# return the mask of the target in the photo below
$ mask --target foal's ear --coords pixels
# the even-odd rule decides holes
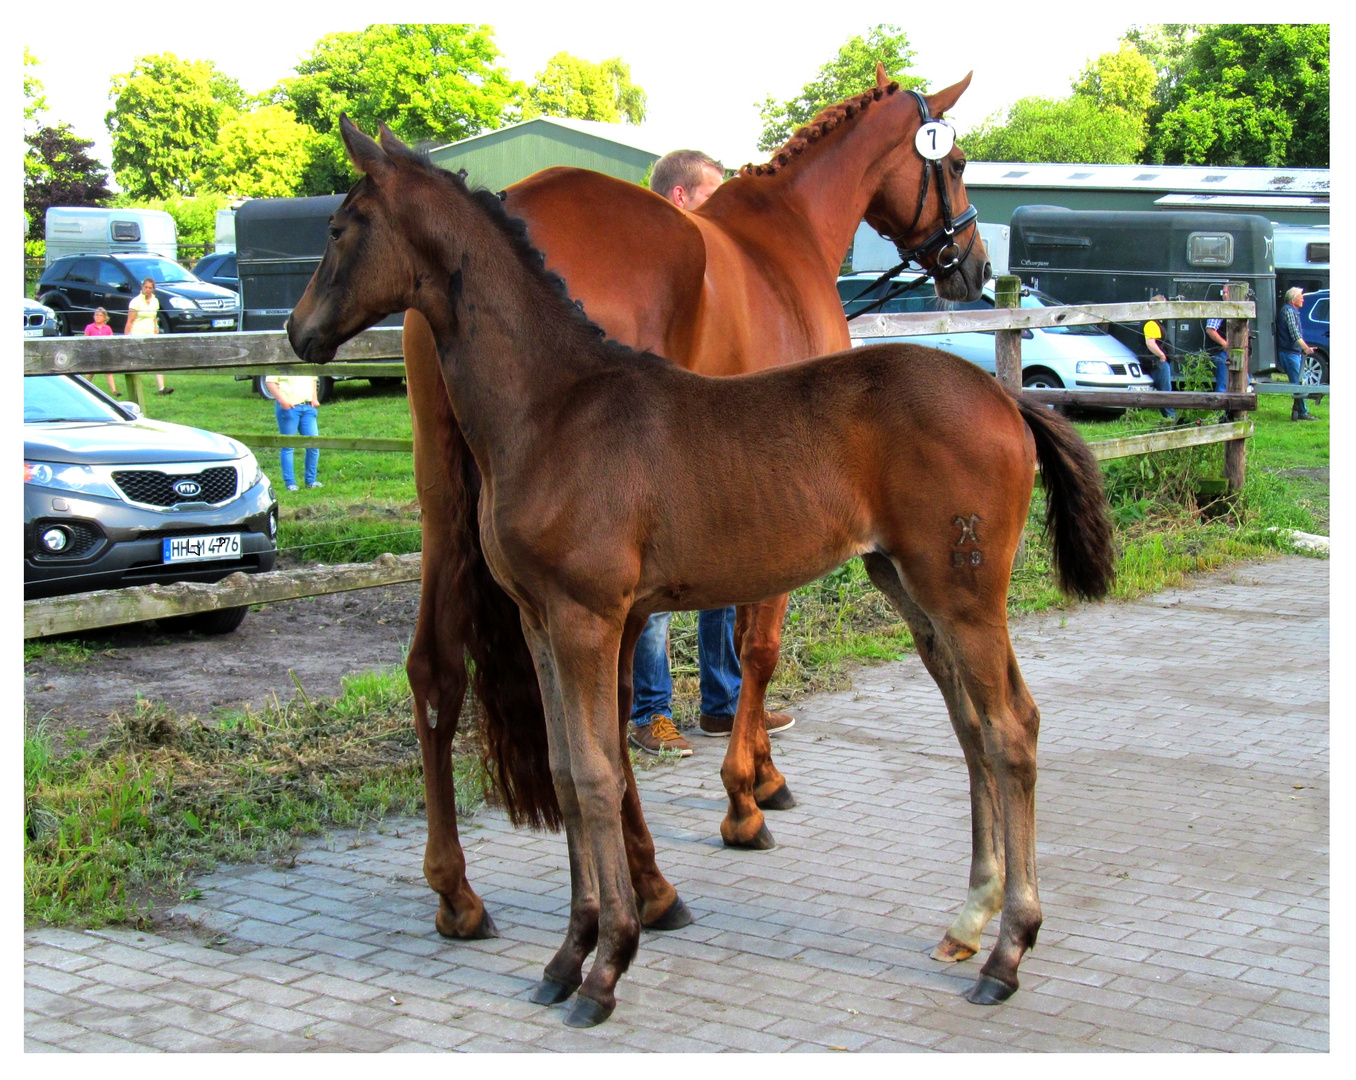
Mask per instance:
[[[948,111],[952,109],[969,85],[973,75],[973,70],[959,82],[949,87],[926,96],[931,114],[935,117],[941,117]]]
[[[380,147],[391,158],[405,157],[412,158],[416,156],[412,150],[390,130],[384,122],[378,120],[378,139]]]
[[[878,61],[876,68],[876,84],[878,88],[884,88],[890,84],[891,80],[882,62]]]
[[[377,142],[361,131],[344,113],[340,115],[340,132],[350,161],[354,168],[360,172],[378,178],[392,168],[391,163],[387,155]]]

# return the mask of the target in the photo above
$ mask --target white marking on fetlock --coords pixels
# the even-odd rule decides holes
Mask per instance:
[[[1002,908],[1003,885],[994,878],[982,885],[968,890],[966,901],[947,932],[951,937],[978,952],[980,947],[982,931],[987,924]]]

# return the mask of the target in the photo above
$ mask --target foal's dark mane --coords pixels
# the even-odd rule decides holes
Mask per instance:
[[[506,240],[517,259],[542,286],[545,291],[559,301],[562,320],[575,327],[599,359],[632,366],[653,362],[669,365],[669,361],[649,351],[640,352],[608,337],[604,329],[588,318],[581,303],[571,298],[564,277],[546,268],[544,254],[531,243],[526,222],[509,214],[498,194],[481,187],[472,188],[461,173],[453,173],[434,164],[426,153],[409,150],[407,160],[435,179],[450,185],[480,209]]]
[[[770,161],[761,165],[746,164],[739,171],[740,176],[764,176],[776,174],[780,169],[805,152],[808,147],[842,124],[858,116],[867,105],[899,90],[898,82],[892,82],[884,87],[877,86],[844,101],[824,108],[806,125],[798,129],[788,141],[775,153]]]

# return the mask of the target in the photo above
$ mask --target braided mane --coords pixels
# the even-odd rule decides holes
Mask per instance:
[[[899,90],[899,83],[893,81],[884,87],[876,86],[842,102],[826,107],[807,124],[797,130],[787,142],[775,153],[770,161],[761,165],[746,164],[739,171],[739,176],[772,176],[802,153],[812,144],[842,124],[855,117],[871,103]]]

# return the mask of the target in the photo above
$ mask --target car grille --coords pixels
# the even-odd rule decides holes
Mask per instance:
[[[40,313],[27,313],[25,316],[25,328],[39,328],[43,326],[45,321],[45,316]]]
[[[1126,365],[1113,363],[1110,365],[1113,374],[1118,375],[1123,375],[1127,374]]]
[[[223,298],[203,298],[195,301],[201,309],[209,311],[216,311],[233,310],[237,307],[238,303],[235,299]]]
[[[237,495],[238,482],[237,471],[233,465],[208,469],[197,475],[169,474],[160,471],[140,470],[115,470],[111,477],[128,500],[147,505],[168,507],[183,503],[222,503]],[[202,486],[199,494],[187,496],[174,492],[173,485],[184,478],[194,480]]]

